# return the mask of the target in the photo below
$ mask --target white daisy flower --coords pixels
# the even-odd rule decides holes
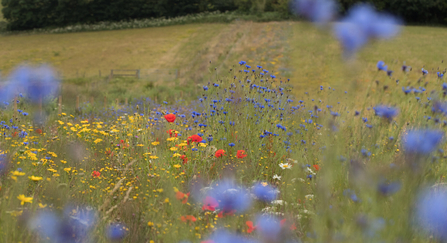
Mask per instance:
[[[273,177],[273,179],[281,180],[281,176],[278,176],[276,173]]]
[[[283,169],[291,169],[292,166],[288,163],[280,163],[279,166]]]

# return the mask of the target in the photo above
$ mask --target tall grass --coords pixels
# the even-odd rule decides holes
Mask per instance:
[[[427,242],[428,235],[419,229],[414,212],[421,206],[417,204],[418,194],[430,186],[443,182],[447,168],[443,149],[426,156],[414,156],[402,146],[405,136],[411,129],[430,128],[445,131],[444,114],[432,113],[434,102],[444,102],[442,80],[434,73],[424,75],[415,68],[410,74],[419,77],[411,80],[409,73],[396,71],[391,78],[384,72],[373,70],[362,91],[352,92],[347,89],[317,85],[295,96],[292,81],[279,77],[275,77],[250,63],[251,67],[236,65],[225,75],[216,75],[196,91],[200,94],[187,106],[180,98],[176,103],[133,98],[127,107],[122,102],[106,107],[85,103],[78,114],[57,113],[53,101],[44,105],[41,112],[38,105],[29,103],[25,97],[20,98],[15,112],[11,103],[2,110],[2,150],[4,154],[0,196],[0,238],[5,242],[45,242],[46,238],[61,237],[66,230],[73,233],[67,236],[79,242],[108,242],[112,240],[107,232],[111,223],[119,223],[119,230],[113,231],[125,242],[201,242],[220,229],[268,243],[265,230],[256,220],[260,214],[275,216],[278,220],[267,224],[282,231],[272,242],[302,241],[307,242]],[[236,211],[217,207],[215,211],[202,209],[206,196],[220,196],[212,191],[227,183],[221,180],[232,180],[237,183],[222,193],[250,193],[245,202],[235,201]],[[257,193],[251,186],[259,181],[274,187],[279,193],[275,201],[262,202],[251,194]],[[392,119],[377,117],[374,107],[380,104],[398,107],[400,113]],[[46,114],[48,124],[42,125],[32,118],[41,113]],[[382,190],[393,181],[401,186],[396,190]],[[248,234],[247,220],[260,227]],[[252,205],[244,212],[236,203],[247,204],[250,200]],[[47,229],[55,222],[62,222],[63,228]],[[21,203],[20,195],[32,198],[32,202]],[[189,138],[197,134],[203,142],[193,142]],[[171,122],[164,116],[175,113],[176,120]],[[237,158],[238,150],[244,150],[246,157]],[[413,88],[408,94],[402,92],[402,86]],[[225,150],[225,156],[217,157],[216,150]],[[287,222],[280,228],[276,224],[282,219]]]

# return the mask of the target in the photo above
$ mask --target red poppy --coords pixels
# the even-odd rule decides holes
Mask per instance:
[[[12,137],[16,137],[18,134],[19,133],[15,132],[12,134]]]
[[[196,222],[197,219],[193,216],[191,215],[187,215],[185,216],[181,216],[181,221],[186,222],[190,221],[191,222]]]
[[[225,151],[222,149],[218,150],[217,150],[215,154],[215,157],[219,158],[220,157],[225,156]]]
[[[178,135],[175,130],[171,129],[170,128],[167,132],[170,136],[171,138],[174,134],[174,137],[177,137]]]
[[[35,132],[39,134],[42,134],[42,130],[38,128],[34,130],[36,131]]]
[[[235,210],[228,211],[222,210],[224,211],[220,211],[218,215],[219,218],[222,218],[226,216],[230,216],[235,215],[233,214],[237,211]]]
[[[99,177],[101,175],[100,172],[96,171],[93,171],[92,176],[95,177]]]
[[[173,114],[168,114],[163,117],[170,123],[174,122],[176,118],[177,117]]]
[[[186,204],[187,201],[189,197],[190,193],[185,194],[179,191],[177,191],[176,196],[176,197],[178,200],[182,200],[182,204]]]
[[[253,226],[253,222],[251,221],[246,221],[246,225],[248,226],[247,233],[250,233],[257,229],[257,226]]]
[[[296,228],[295,224],[293,222],[293,224],[289,226],[290,231],[291,230],[295,230]],[[280,226],[283,227],[287,220],[285,219],[284,219],[280,221]]]
[[[180,158],[181,159],[183,160],[183,164],[186,164],[188,160],[189,159],[185,156],[187,155],[181,155]]]
[[[243,158],[247,156],[246,152],[244,151],[246,150],[238,150],[237,153],[237,158]]]
[[[201,136],[197,135],[193,135],[189,137],[188,136],[187,142],[188,140],[188,145],[190,141],[199,143],[200,142],[203,140]]]
[[[215,211],[216,207],[220,206],[219,205],[216,199],[213,198],[209,196],[207,196],[203,201],[204,206],[203,204],[202,210],[207,211],[205,210],[211,211]]]
[[[316,171],[319,171],[320,167],[319,169],[319,165],[316,164],[312,166],[314,167]]]

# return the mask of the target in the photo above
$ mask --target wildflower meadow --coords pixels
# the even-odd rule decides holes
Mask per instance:
[[[419,66],[408,61],[376,60],[365,81],[355,88],[349,85],[330,87],[331,80],[307,85],[307,89],[297,89],[294,84],[300,77],[285,78],[254,61],[241,60],[218,74],[211,64],[207,71],[213,77],[194,88],[199,95],[180,100],[175,99],[157,100],[150,97],[135,97],[127,102],[95,107],[87,103],[77,110],[61,110],[60,82],[56,70],[48,65],[21,64],[5,76],[0,89],[0,242],[138,242],[159,243],[182,242],[220,243],[329,242],[447,242],[447,189],[445,179],[447,172],[445,134],[447,123],[445,63],[440,59],[437,66]],[[296,13],[308,18],[324,31],[330,28],[343,51],[342,60],[347,65],[355,61],[357,52],[369,43],[397,36],[402,28],[399,18],[378,12],[366,4],[355,5],[344,17],[336,21],[335,6],[329,0],[308,1],[296,1]]]

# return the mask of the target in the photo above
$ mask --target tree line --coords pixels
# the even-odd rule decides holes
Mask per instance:
[[[210,11],[236,11],[253,14],[261,14],[265,12],[280,12],[285,19],[292,16],[293,0],[2,0],[4,18],[8,21],[8,30],[27,30],[36,28],[59,27],[76,24],[88,24],[103,21],[118,21],[136,19],[157,18],[164,17],[168,18]],[[384,10],[402,17],[406,23],[417,24],[447,24],[447,0],[367,0],[379,10]],[[342,14],[353,5],[359,2],[366,2],[359,0],[337,0],[340,5],[340,10]]]

